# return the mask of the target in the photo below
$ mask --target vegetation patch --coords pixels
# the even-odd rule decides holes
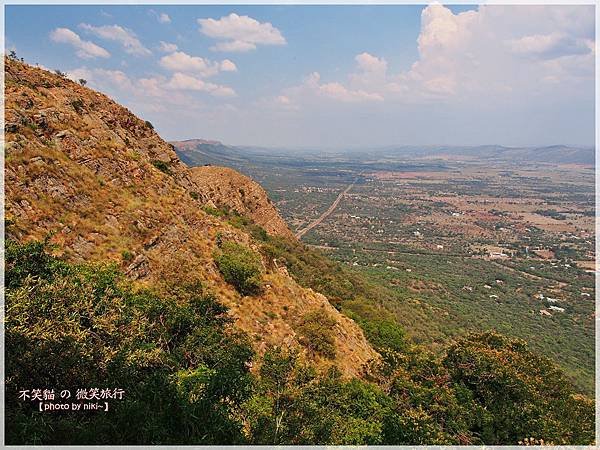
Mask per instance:
[[[213,258],[225,280],[234,286],[239,293],[243,295],[253,295],[257,294],[261,291],[262,285],[261,277],[262,275],[262,266],[260,256],[249,248],[237,243],[225,241],[227,242],[221,242],[219,247],[214,253]]]
[[[56,445],[123,445],[224,443],[240,443],[244,440],[241,422],[236,416],[242,403],[250,393],[252,378],[247,365],[253,354],[245,337],[231,329],[226,308],[199,286],[176,286],[177,297],[161,296],[149,290],[135,290],[114,265],[92,264],[74,265],[56,259],[48,254],[43,243],[21,244],[8,240],[6,250],[6,428],[7,444]],[[110,402],[110,413],[90,414],[69,411],[58,414],[45,414],[37,412],[37,404],[19,399],[19,390],[37,388],[53,389],[57,399],[60,391],[67,389],[74,395],[78,388],[119,388],[125,392],[123,400]]]
[[[164,173],[168,175],[172,174],[169,164],[163,161],[159,160],[156,160],[152,161],[153,166],[155,167]]]
[[[324,311],[317,310],[309,313],[304,316],[297,330],[300,336],[300,343],[306,347],[310,352],[318,354],[326,358],[334,359],[336,355],[335,342],[332,328],[336,325],[336,321]]]

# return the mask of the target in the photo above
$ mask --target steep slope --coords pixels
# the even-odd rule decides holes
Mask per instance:
[[[149,124],[103,95],[49,72],[7,59],[5,68],[6,156],[6,218],[13,223],[10,237],[25,241],[48,237],[57,247],[57,253],[72,261],[113,261],[120,265],[128,276],[139,284],[162,290],[181,283],[200,282],[211,290],[229,307],[238,327],[250,335],[256,349],[261,352],[270,344],[287,344],[301,348],[304,356],[323,368],[335,363],[346,375],[359,375],[363,364],[377,356],[356,324],[338,312],[324,296],[299,286],[282,267],[263,257],[265,288],[261,294],[250,297],[241,296],[220,274],[212,257],[219,238],[241,243],[257,251],[259,246],[250,235],[203,211],[202,206],[221,201],[235,185],[221,189],[221,182],[212,187],[213,177],[191,172],[177,157],[172,146],[161,139]],[[331,361],[301,346],[298,331],[306,314],[315,310],[335,320],[333,331],[337,357]],[[240,211],[249,212],[254,206],[258,217],[264,215],[256,200],[245,205],[238,197]],[[259,196],[265,194],[245,178],[239,181]],[[271,231],[285,233],[281,218]]]
[[[230,208],[239,214],[249,218],[262,227],[270,234],[293,238],[293,234],[279,214],[263,188],[251,179],[230,168],[211,166],[202,166],[189,169],[192,179],[201,189],[202,194],[210,199],[216,206]]]

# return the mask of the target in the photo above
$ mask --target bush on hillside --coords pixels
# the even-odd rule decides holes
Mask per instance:
[[[251,392],[251,375],[247,369],[252,353],[244,336],[231,330],[226,308],[196,286],[178,288],[177,297],[162,297],[148,290],[134,290],[113,265],[69,264],[48,256],[43,243],[19,244],[9,240],[6,247],[6,402],[5,419],[7,444],[82,445],[118,445],[243,443],[244,439],[238,408]],[[109,400],[109,412],[39,412],[37,402],[19,399],[20,390],[53,389],[58,402],[61,390],[70,389],[73,401],[79,388],[117,388],[126,391],[122,400]]]
[[[213,257],[218,268],[227,282],[233,285],[240,294],[245,295],[254,295],[260,292],[262,285],[261,277],[262,273],[262,266],[260,256],[249,248],[237,243],[236,242],[221,242],[221,244],[214,254]]]
[[[317,310],[309,313],[304,316],[297,330],[300,335],[300,343],[313,353],[317,353],[326,358],[333,359],[336,355],[335,342],[332,328],[336,325],[336,321],[324,311]]]

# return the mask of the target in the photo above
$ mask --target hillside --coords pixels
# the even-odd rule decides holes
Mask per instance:
[[[214,261],[217,238],[239,243],[255,251],[259,249],[251,235],[204,211],[207,205],[221,204],[231,191],[245,189],[248,197],[239,196],[231,207],[254,217],[271,231],[287,235],[289,231],[260,188],[245,177],[228,170],[229,181],[224,184],[220,168],[189,170],[178,158],[171,145],[163,141],[149,124],[103,95],[57,75],[14,61],[6,60],[6,217],[13,222],[10,236],[20,241],[39,240],[49,235],[59,254],[72,261],[115,261],[138,285],[164,289],[165,284],[201,282],[229,307],[238,328],[249,333],[258,352],[262,354],[269,344],[287,344],[300,347],[307,358],[324,367],[335,364],[347,375],[360,375],[362,365],[377,356],[356,324],[333,308],[324,296],[300,286],[280,267],[265,258],[260,262],[265,288],[259,295],[241,296],[230,283],[225,282]],[[315,310],[334,319],[335,359],[324,358],[300,345],[299,329],[305,316]]]
[[[292,238],[293,234],[279,214],[263,188],[251,179],[230,168],[210,166],[202,166],[189,169],[193,180],[200,188],[203,196],[207,197],[213,206],[228,208],[243,216],[247,217],[260,226],[269,234]]]

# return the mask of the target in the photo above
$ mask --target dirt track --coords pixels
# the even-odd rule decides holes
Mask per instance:
[[[305,234],[317,226],[333,212],[336,208],[345,194],[352,188],[357,181],[359,177],[357,177],[354,181],[343,190],[325,212],[315,220],[305,227],[297,231],[295,235],[297,239],[301,239]]]

